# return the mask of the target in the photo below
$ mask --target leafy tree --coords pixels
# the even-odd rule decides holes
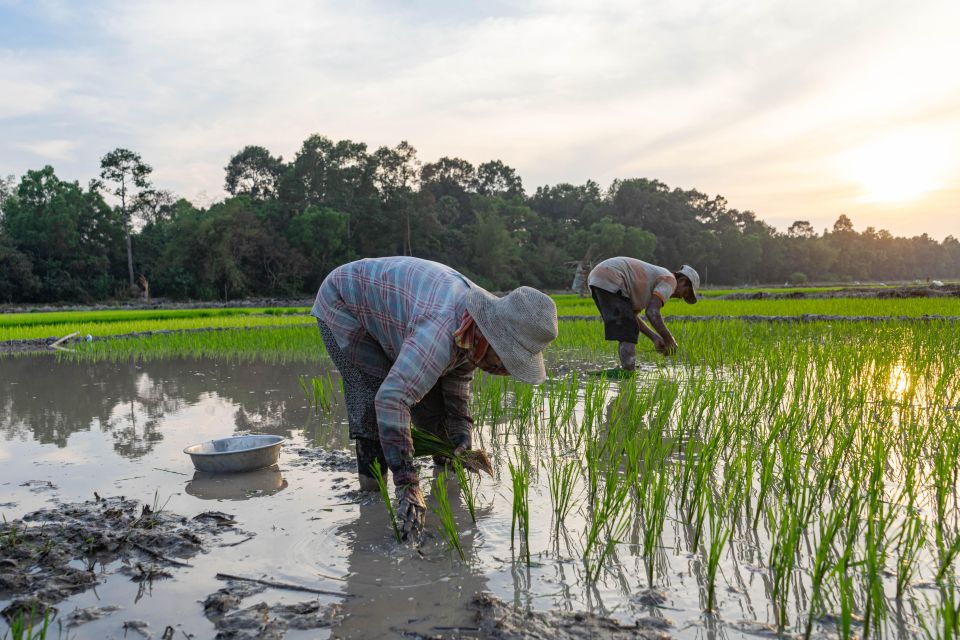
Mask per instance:
[[[33,299],[40,287],[40,281],[33,272],[32,264],[28,256],[15,248],[9,238],[0,232],[0,302],[6,303],[23,301]]]
[[[111,209],[96,191],[85,191],[75,182],[65,182],[57,178],[51,166],[38,171],[28,171],[19,184],[15,195],[5,203],[3,225],[10,244],[29,259],[39,283],[34,298],[41,300],[92,300],[105,298],[113,293],[122,272],[121,243],[125,229],[119,213]],[[28,285],[24,297],[34,297],[30,292],[34,288]],[[14,258],[20,266],[17,271],[23,273],[23,262]],[[32,279],[20,280],[27,285]]]
[[[499,160],[496,160],[480,164],[476,171],[476,191],[483,195],[493,195],[510,197],[523,196],[524,192],[521,178],[517,175],[516,171]]]
[[[347,232],[349,215],[329,208],[308,207],[305,211],[295,216],[292,220],[287,232],[287,237],[291,246],[299,251],[307,263],[307,281],[318,286],[323,277],[336,266],[348,261]]]
[[[152,172],[152,167],[144,162],[138,153],[122,148],[116,148],[101,158],[101,179],[114,183],[113,195],[120,199],[120,212],[126,231],[125,237],[129,283],[132,290],[135,285],[131,235],[133,227],[132,213],[137,208],[135,204],[140,193],[152,188],[148,177]]]
[[[813,227],[808,221],[802,220],[797,220],[790,225],[787,232],[787,236],[793,238],[811,238],[815,237],[816,233]]]
[[[276,195],[280,178],[285,168],[281,157],[273,157],[266,148],[259,146],[246,146],[231,158],[226,167],[225,190],[232,195],[245,195],[255,200],[271,198]]]

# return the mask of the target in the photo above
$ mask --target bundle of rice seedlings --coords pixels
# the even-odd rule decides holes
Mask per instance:
[[[456,446],[445,439],[436,435],[419,429],[411,425],[411,431],[414,447],[414,456],[437,456],[452,461],[457,460],[467,469],[478,473],[482,470],[492,477],[493,468],[488,454],[480,449],[468,450],[459,455],[455,455]]]

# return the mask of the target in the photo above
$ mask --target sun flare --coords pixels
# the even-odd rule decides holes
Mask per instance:
[[[849,153],[843,162],[850,175],[862,188],[862,199],[867,202],[902,202],[914,200],[941,186],[947,159],[946,145],[942,139],[925,132],[902,132],[877,139]]]

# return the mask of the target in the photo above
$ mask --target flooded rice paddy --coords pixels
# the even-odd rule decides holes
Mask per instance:
[[[291,637],[525,637],[608,637],[747,638],[780,635],[824,637],[876,635],[911,637],[949,628],[942,618],[957,551],[955,495],[931,504],[924,489],[908,500],[904,487],[934,485],[935,464],[921,459],[933,435],[923,441],[922,452],[887,442],[890,457],[875,465],[882,478],[870,484],[871,458],[885,443],[825,430],[824,424],[890,425],[891,434],[911,419],[919,426],[957,417],[951,406],[940,404],[933,418],[906,400],[956,400],[956,383],[921,384],[901,367],[863,373],[886,383],[886,392],[868,385],[855,412],[844,402],[818,409],[806,372],[746,381],[735,370],[650,367],[634,377],[594,375],[613,364],[553,364],[560,377],[540,391],[487,379],[477,383],[475,444],[490,452],[496,472],[477,481],[475,524],[451,472],[447,483],[465,559],[450,550],[431,511],[421,547],[397,546],[380,496],[356,492],[354,462],[334,372],[317,365],[170,358],[146,362],[86,362],[40,356],[0,359],[0,511],[9,523],[40,510],[68,510],[89,501],[124,498],[181,520],[218,512],[230,525],[202,533],[195,553],[177,556],[126,553],[76,565],[95,574],[95,584],[52,604],[68,637]],[[278,466],[232,477],[195,472],[182,448],[207,439],[247,433],[287,437]],[[856,501],[844,483],[895,492],[889,503],[909,507],[910,513],[878,507],[885,531],[863,527],[825,542],[824,523]],[[847,463],[830,455],[784,449],[797,443],[820,447],[829,440],[863,452],[864,473],[851,479]],[[529,522],[514,523],[511,463],[527,469]],[[299,376],[327,378],[335,395],[328,409],[317,410],[305,396]],[[557,479],[564,464],[571,464],[569,513],[557,523]],[[871,575],[865,567],[867,544],[880,545],[880,565]],[[903,579],[910,597],[900,597],[896,572],[906,554],[912,570]],[[901,531],[914,513],[924,535],[911,543]],[[885,602],[880,623],[870,621],[871,589]],[[436,469],[424,463],[421,476],[429,505]],[[322,592],[296,591],[227,577],[255,579]],[[815,561],[828,555],[833,573],[825,578]],[[902,480],[908,465],[921,470],[922,480]],[[825,469],[838,481],[821,485],[812,479]],[[805,397],[810,415],[788,417]],[[522,612],[515,626],[492,623]],[[756,435],[756,447],[738,440],[744,432]],[[0,594],[0,610],[14,602],[12,594]],[[644,483],[612,480],[639,474]],[[821,376],[847,375],[826,366]],[[144,567],[163,572],[144,578]],[[734,396],[747,399],[721,409]]]

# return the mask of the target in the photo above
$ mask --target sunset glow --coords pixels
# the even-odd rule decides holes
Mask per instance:
[[[943,141],[930,133],[902,132],[877,139],[851,152],[844,160],[849,176],[859,184],[863,191],[862,198],[864,202],[882,203],[909,202],[943,186],[944,175],[948,160],[947,148]]]

